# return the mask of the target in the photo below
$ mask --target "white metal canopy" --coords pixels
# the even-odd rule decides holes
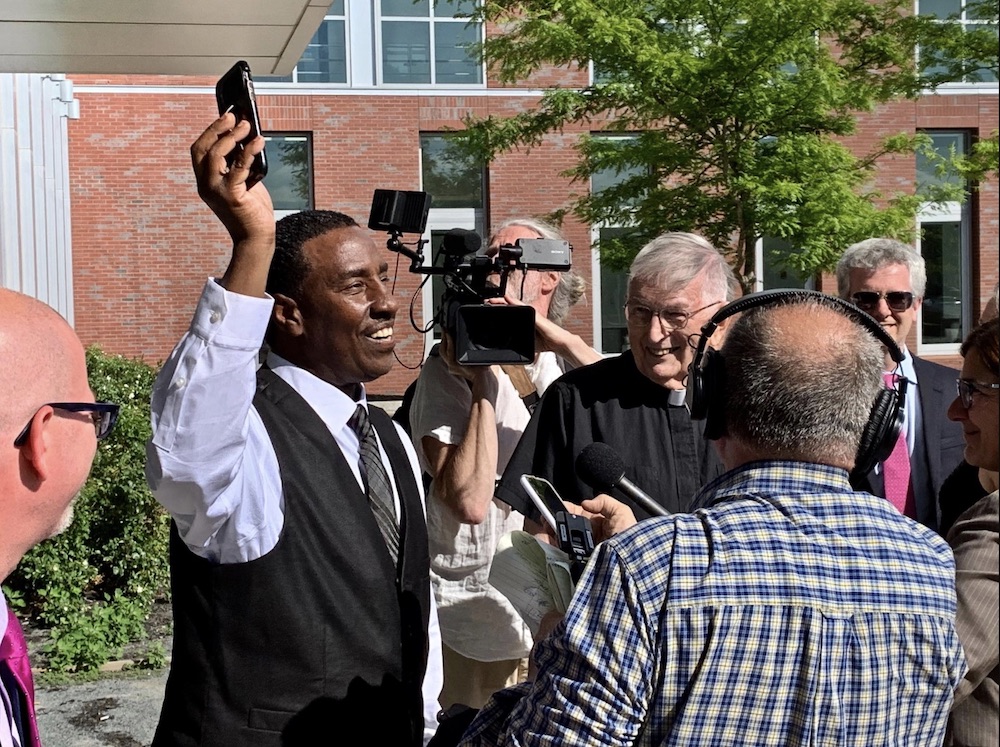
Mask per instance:
[[[246,59],[257,75],[287,75],[295,66],[326,13],[331,0],[0,0],[0,72],[31,73],[220,75],[237,59]]]

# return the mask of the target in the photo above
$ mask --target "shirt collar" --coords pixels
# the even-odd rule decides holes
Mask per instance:
[[[771,496],[783,496],[838,493],[853,494],[854,490],[850,484],[848,472],[843,469],[814,463],[795,461],[763,460],[749,463],[728,471],[708,484],[695,496],[691,510],[709,507],[725,500],[755,494]]]
[[[336,433],[343,429],[353,415],[359,403],[367,408],[366,393],[363,384],[358,383],[359,393],[359,400],[354,400],[337,387],[319,378],[313,374],[272,352],[268,353],[267,366],[303,397],[322,419],[332,433]]]
[[[903,349],[903,359],[897,366],[893,373],[906,378],[910,385],[916,385],[917,381],[913,361],[913,357],[905,347]]]

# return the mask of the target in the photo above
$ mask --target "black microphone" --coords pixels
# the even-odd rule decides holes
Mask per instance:
[[[575,463],[577,473],[588,485],[596,490],[607,493],[617,489],[643,509],[654,516],[668,516],[669,512],[640,488],[625,477],[625,465],[618,453],[611,447],[601,442],[595,442],[585,447],[579,454]]]
[[[475,232],[470,230],[458,228],[453,228],[446,233],[443,238],[441,247],[443,252],[451,256],[459,256],[463,257],[474,254],[479,251],[482,245],[482,238]]]

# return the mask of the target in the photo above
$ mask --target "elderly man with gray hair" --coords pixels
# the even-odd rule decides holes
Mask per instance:
[[[626,478],[647,491],[669,512],[685,511],[694,493],[722,471],[718,457],[704,439],[702,426],[692,421],[685,405],[686,374],[694,353],[692,338],[720,307],[738,293],[738,284],[724,256],[702,237],[688,233],[666,233],[649,242],[637,255],[630,268],[625,306],[629,351],[566,375],[550,387],[510,461],[497,490],[497,497],[533,517],[536,513],[518,480],[524,472],[549,479],[564,500],[580,503],[596,494],[575,472],[575,459],[585,446],[604,441],[622,456]],[[633,504],[632,509],[640,519],[650,514]]]
[[[432,581],[439,611],[443,645],[444,685],[439,701],[446,708],[457,703],[479,708],[494,691],[524,678],[533,636],[506,598],[487,583],[491,561],[501,536],[523,526],[524,515],[493,499],[494,487],[529,420],[532,403],[566,370],[598,360],[601,356],[576,335],[558,326],[583,293],[583,280],[573,272],[517,271],[509,276],[506,303],[534,307],[537,357],[529,366],[463,366],[456,363],[451,341],[446,334],[442,344],[425,362],[415,388],[409,414],[412,439],[423,471],[432,477],[427,512]],[[562,239],[554,227],[534,219],[514,219],[501,224],[490,238],[488,252],[493,253],[522,239]]]
[[[886,355],[885,377],[903,376],[908,380],[904,427],[893,453],[864,476],[855,477],[855,486],[887,499],[901,512],[932,528],[939,528],[941,516],[937,497],[945,480],[962,460],[964,445],[961,426],[947,419],[947,410],[954,397],[955,370],[914,356],[907,350],[907,342],[924,299],[926,276],[924,259],[910,246],[894,239],[871,238],[847,247],[836,268],[839,295],[874,317],[904,351],[905,357],[898,371]]]

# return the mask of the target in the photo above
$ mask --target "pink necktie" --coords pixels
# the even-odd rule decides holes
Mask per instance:
[[[27,741],[23,747],[40,747],[40,743],[34,707],[34,695],[33,680],[28,659],[27,646],[24,638],[22,629],[12,610],[8,609],[8,619],[7,630],[0,644],[0,661],[5,661],[22,691],[27,707],[26,721]],[[11,698],[16,697],[17,693],[7,693]]]
[[[883,463],[883,474],[886,497],[900,513],[912,518],[916,518],[916,509],[912,485],[910,479],[910,465],[905,428],[900,432],[892,451]],[[896,381],[896,375],[889,373],[884,373],[885,384],[894,389]]]

